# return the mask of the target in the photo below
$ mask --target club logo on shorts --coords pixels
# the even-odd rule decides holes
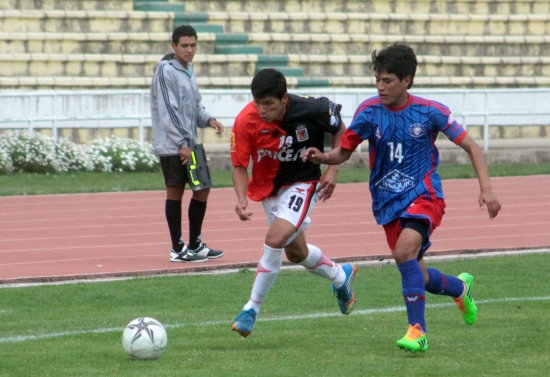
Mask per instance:
[[[415,123],[409,126],[410,135],[416,138],[422,137],[425,133],[426,132],[426,128],[423,124],[419,123]]]
[[[308,131],[306,125],[302,124],[300,125],[298,125],[296,129],[296,135],[298,142],[303,142],[309,139],[309,136]]]

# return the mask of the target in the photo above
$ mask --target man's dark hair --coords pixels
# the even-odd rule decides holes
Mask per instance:
[[[267,68],[259,71],[253,78],[251,84],[251,91],[255,100],[260,100],[269,97],[274,97],[280,100],[287,92],[287,85],[285,76],[280,72],[271,68]]]
[[[198,40],[196,31],[195,30],[192,26],[188,25],[181,25],[174,29],[174,30],[172,34],[172,42],[176,45],[178,44],[181,37],[194,37]]]
[[[397,43],[378,51],[374,50],[371,55],[371,67],[374,72],[378,72],[384,70],[390,74],[394,74],[401,80],[408,76],[411,76],[411,81],[408,87],[409,89],[411,87],[415,76],[417,65],[417,58],[412,48],[405,44],[397,44]]]

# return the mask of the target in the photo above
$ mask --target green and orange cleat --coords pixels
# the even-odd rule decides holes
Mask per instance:
[[[472,296],[471,292],[473,285],[473,276],[467,273],[462,273],[457,277],[464,282],[466,291],[463,298],[454,298],[455,302],[462,313],[463,317],[465,323],[470,325],[474,323],[477,317],[477,307]]]
[[[421,326],[417,322],[414,326],[410,325],[405,336],[397,341],[396,343],[398,347],[406,351],[415,352],[424,352],[428,350],[428,346],[427,337]]]

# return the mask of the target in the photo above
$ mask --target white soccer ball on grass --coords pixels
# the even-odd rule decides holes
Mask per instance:
[[[133,320],[127,325],[122,334],[122,343],[125,351],[133,360],[153,360],[159,358],[165,350],[167,345],[167,334],[165,328],[160,322],[153,318],[147,317],[141,317]]]

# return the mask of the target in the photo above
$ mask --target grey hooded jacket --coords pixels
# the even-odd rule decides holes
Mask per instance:
[[[193,147],[197,142],[197,127],[208,127],[208,121],[212,116],[207,112],[201,103],[202,97],[199,92],[197,82],[192,63],[188,63],[187,72],[176,59],[162,60],[155,66],[151,87],[151,99],[150,97],[153,135],[152,149],[153,153],[160,156],[177,155],[182,147]]]

